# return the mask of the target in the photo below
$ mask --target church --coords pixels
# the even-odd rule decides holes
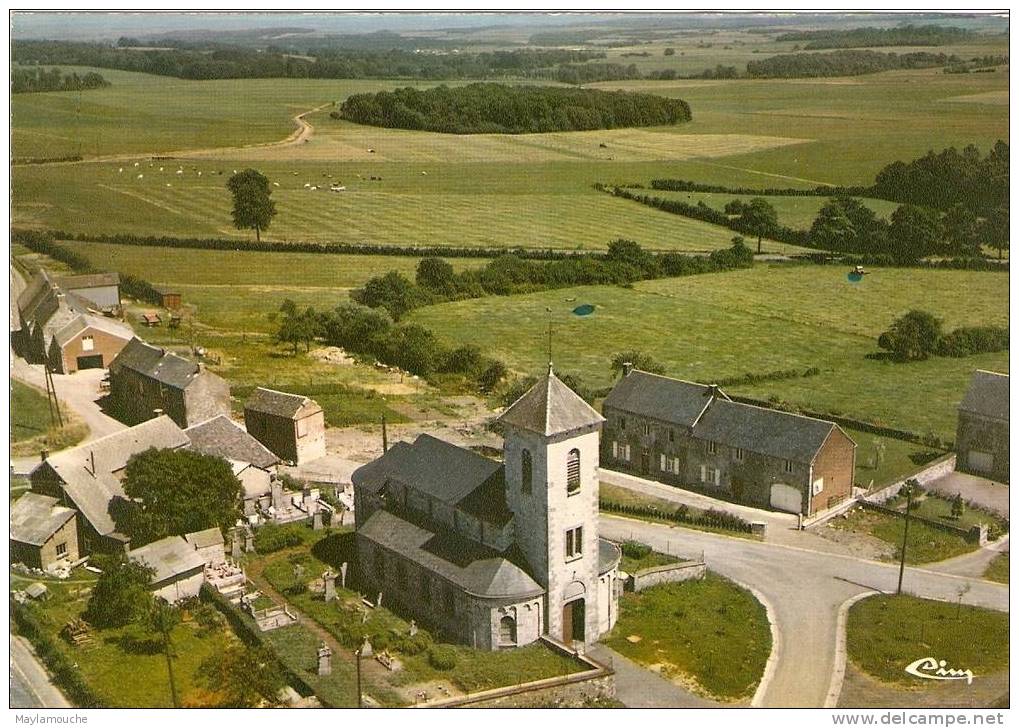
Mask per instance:
[[[581,649],[612,628],[618,615],[620,548],[598,537],[599,441],[603,417],[556,377],[550,364],[547,374],[498,418],[505,439],[503,464],[425,434],[411,443],[401,442],[354,473],[356,533],[361,591],[416,618],[421,624],[476,649],[494,650],[529,644],[544,635]]]

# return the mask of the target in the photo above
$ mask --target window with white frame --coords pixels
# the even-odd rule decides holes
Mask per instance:
[[[56,555],[59,557],[65,556],[67,553],[67,543],[60,543],[56,545]]]
[[[717,450],[717,446],[715,442],[709,440],[706,444],[706,450],[708,454],[716,454]]]
[[[81,341],[82,351],[89,352],[94,350],[94,337],[90,335],[82,337]]]
[[[648,437],[651,433],[651,427],[649,423],[644,423],[643,426],[643,434]]]
[[[716,485],[716,486],[720,484],[720,469],[701,465],[700,468],[700,482],[705,483]]]
[[[664,454],[660,454],[660,468],[663,472],[675,474],[679,474],[679,458],[669,457]]]
[[[612,446],[612,455],[614,459],[629,460],[630,449],[628,444],[613,441]]]
[[[582,525],[577,527],[567,530],[565,536],[565,556],[568,561],[582,556],[583,548],[582,538],[583,538]]]
[[[816,479],[813,483],[812,488],[812,494],[817,495],[824,491],[824,477]]]

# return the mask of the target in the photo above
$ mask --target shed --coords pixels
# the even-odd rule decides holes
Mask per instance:
[[[324,411],[316,402],[306,396],[258,387],[245,403],[245,425],[248,432],[283,461],[299,464],[317,459],[326,455]]]
[[[12,504],[10,516],[10,563],[22,563],[33,568],[46,569],[62,561],[75,562],[79,555],[76,514],[73,509],[61,505],[57,498],[31,492],[23,495]]]
[[[193,597],[197,597],[204,581],[205,560],[185,539],[178,536],[172,536],[146,545],[128,552],[128,558],[136,562],[153,569],[151,588],[155,595],[172,604]]]
[[[180,309],[182,305],[182,295],[179,289],[163,285],[158,285],[153,287],[160,296],[162,307],[172,311]]]

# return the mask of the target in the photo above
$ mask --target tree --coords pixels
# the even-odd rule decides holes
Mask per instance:
[[[229,462],[221,458],[184,449],[176,450],[151,448],[131,457],[126,466],[123,487],[129,500],[117,499],[111,511],[118,530],[130,536],[134,545],[142,545],[168,536],[179,535],[215,527],[225,530],[231,527],[240,515],[241,483],[234,474]]]
[[[255,229],[256,239],[260,243],[260,232],[268,228],[273,218],[277,213],[274,201],[271,198],[271,187],[268,179],[255,169],[247,169],[231,176],[226,185],[233,195],[233,207],[232,216],[235,227],[239,229]]]
[[[762,198],[752,198],[749,203],[742,207],[738,219],[747,230],[758,238],[758,254],[761,254],[762,237],[769,234],[778,226],[777,214],[773,206]]]
[[[428,302],[429,297],[425,291],[397,271],[390,271],[384,275],[370,278],[363,287],[352,292],[351,298],[358,303],[373,308],[385,308],[395,322],[411,310]]]
[[[384,346],[386,338],[394,323],[385,309],[375,309],[356,303],[346,303],[321,316],[322,335],[328,344],[341,347],[352,352],[367,353],[378,357]]]
[[[274,707],[282,704],[279,694],[285,686],[282,668],[271,653],[264,647],[251,648],[243,645],[233,645],[220,652],[212,655],[201,663],[196,673],[197,681],[209,691],[206,700],[215,703],[215,707],[232,708],[246,708],[259,706]]]
[[[935,353],[942,335],[941,321],[931,313],[919,310],[912,310],[894,321],[888,330],[880,335],[878,341],[879,346],[894,353],[902,360],[925,360]]]
[[[449,288],[455,277],[453,266],[448,261],[434,257],[428,257],[421,260],[418,265],[416,273],[416,285],[443,292]]]
[[[965,509],[965,505],[961,493],[957,493],[952,501],[951,508],[951,515],[953,519],[958,520],[964,515]]]
[[[606,258],[611,262],[632,266],[644,276],[654,270],[655,264],[654,256],[645,250],[635,241],[623,239],[617,239],[609,242]]]
[[[665,367],[651,356],[637,350],[628,350],[614,354],[611,361],[610,368],[613,373],[618,375],[622,372],[624,364],[630,364],[636,369],[650,373],[661,375],[665,373]]]
[[[891,253],[897,260],[910,261],[941,252],[944,231],[938,213],[931,209],[906,204],[896,209],[891,216],[891,224],[889,232]]]
[[[269,314],[269,322],[278,323],[278,327],[274,334],[274,340],[278,343],[292,344],[294,356],[298,353],[298,344],[303,343],[309,351],[311,341],[319,334],[321,329],[320,320],[313,308],[309,307],[302,312],[292,299],[284,299],[278,311]]]
[[[968,208],[961,204],[956,204],[946,214],[943,220],[945,234],[951,245],[951,252],[956,255],[972,256],[979,255],[981,230],[976,215]]]
[[[97,559],[102,572],[93,588],[91,596],[83,616],[91,624],[97,627],[120,627],[133,622],[144,620],[152,608],[153,598],[149,589],[154,570],[141,564],[128,560],[124,553]]]
[[[849,252],[854,250],[857,232],[841,200],[837,198],[831,198],[819,211],[810,229],[810,243],[816,247],[837,252]]]
[[[506,376],[508,372],[506,365],[500,360],[492,360],[491,362],[479,376],[477,381],[479,389],[485,393],[491,393]]]
[[[985,244],[998,251],[998,259],[1002,260],[1002,251],[1009,249],[1009,211],[1007,207],[998,207],[991,210],[979,228],[979,235]]]

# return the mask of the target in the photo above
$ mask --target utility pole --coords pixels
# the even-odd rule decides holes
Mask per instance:
[[[359,648],[355,651],[356,665],[356,688],[357,692],[358,708],[363,708],[362,686],[361,677],[361,648]]]
[[[44,364],[44,375],[48,404],[50,411],[50,416],[51,426],[57,424],[61,427],[63,426],[62,415],[53,380],[51,371],[48,362]],[[56,415],[56,422],[54,422],[54,410]]]
[[[382,431],[383,454],[388,453],[388,440],[387,425],[385,411],[383,411],[381,417]]]
[[[900,563],[897,591],[897,595],[902,594],[902,586],[904,573],[910,516],[911,507],[914,488],[920,485],[915,479],[910,479],[905,484],[903,489],[906,491],[907,503],[906,507],[903,540],[901,548]]]

